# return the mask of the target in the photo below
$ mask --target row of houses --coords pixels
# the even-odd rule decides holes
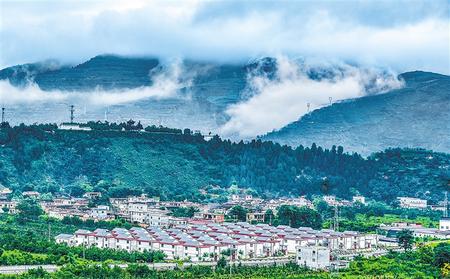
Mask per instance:
[[[286,226],[270,226],[266,224],[253,225],[245,222],[217,224],[219,223],[192,221],[186,224],[178,225],[171,228],[164,228],[152,226],[147,228],[135,227],[129,230],[118,228],[111,230],[97,229],[93,231],[78,230],[73,234],[61,234],[56,237],[57,243],[65,243],[72,246],[92,246],[103,248],[119,249],[129,251],[159,250],[165,253],[168,259],[182,259],[194,261],[202,261],[217,260],[225,250],[233,260],[266,257],[296,255],[299,247],[313,247],[317,246],[324,247],[332,252],[347,251],[363,251],[377,248],[383,243],[379,243],[377,235],[360,233],[351,231],[343,232],[337,232],[330,230],[315,230],[306,227],[298,228],[293,228]]]
[[[386,225],[383,224],[379,226],[379,229],[385,231],[388,236],[396,236],[398,232],[406,229],[412,232],[414,237],[422,238],[445,239],[450,239],[450,217],[442,217],[439,222],[438,228],[427,228],[422,225],[423,224],[417,223],[399,222]]]

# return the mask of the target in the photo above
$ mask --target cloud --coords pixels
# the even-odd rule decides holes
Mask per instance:
[[[4,0],[0,2],[1,8],[0,32],[1,44],[0,65],[4,66],[52,58],[70,62],[78,62],[101,53],[114,53],[124,55],[148,55],[222,61],[244,61],[256,56],[281,54],[293,57],[318,57],[356,62],[374,66],[387,66],[402,71],[421,69],[450,74],[450,43],[449,2],[445,0],[427,1],[423,0],[395,1],[285,1],[281,4],[277,1],[171,1],[155,0],[151,1],[109,0],[84,1],[64,0],[20,1]]]
[[[0,103],[10,105],[45,103],[79,103],[102,107],[131,103],[143,100],[150,99],[160,100],[161,99],[182,98],[186,99],[189,98],[189,94],[181,94],[180,90],[191,87],[191,79],[185,79],[183,73],[183,69],[181,65],[181,61],[177,60],[170,64],[168,68],[153,76],[152,79],[152,86],[144,86],[136,88],[123,90],[107,90],[98,89],[86,92],[80,91],[72,92],[57,90],[47,91],[41,90],[36,83],[32,82],[24,87],[18,87],[11,85],[9,81],[5,80],[0,80]]]
[[[381,72],[375,69],[366,69],[345,64],[334,65],[324,64],[303,64],[290,60],[285,57],[278,57],[277,62],[277,73],[274,79],[259,75],[249,77],[249,91],[254,93],[250,97],[239,103],[229,106],[225,113],[231,118],[220,128],[222,134],[226,136],[236,136],[240,138],[248,138],[263,134],[282,127],[298,119],[310,110],[316,109],[329,104],[331,98],[332,102],[359,97],[369,94],[378,94],[402,87],[404,83],[397,79],[395,74],[388,72]],[[310,78],[313,70],[316,78]]]

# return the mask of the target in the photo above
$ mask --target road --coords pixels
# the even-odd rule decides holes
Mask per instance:
[[[31,269],[36,269],[41,267],[48,272],[54,272],[61,267],[54,265],[17,265],[15,266],[0,266],[0,274],[19,274],[24,273]],[[189,263],[183,263],[183,266],[176,263],[159,263],[147,264],[148,268],[160,271],[165,270],[172,270],[176,268],[185,268],[193,266],[208,266],[212,267],[216,266],[217,262],[193,262]],[[267,259],[257,259],[242,261],[237,261],[231,262],[236,265],[240,264],[244,266],[270,266],[275,264],[279,265],[288,263],[292,261],[292,258],[271,258]],[[116,264],[115,266],[122,268],[127,268],[129,264]]]
[[[55,265],[17,265],[15,266],[0,266],[0,274],[18,274],[27,272],[28,270],[35,269],[41,267],[45,270],[49,272],[55,272],[59,267]]]

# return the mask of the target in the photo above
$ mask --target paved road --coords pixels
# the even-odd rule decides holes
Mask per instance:
[[[18,274],[27,272],[28,270],[35,269],[41,267],[45,270],[49,272],[55,272],[59,267],[55,265],[20,265],[18,266],[0,266],[0,274]]]
[[[36,269],[41,267],[48,272],[54,272],[60,268],[55,265],[19,265],[17,266],[0,266],[0,274],[17,274],[24,273],[31,269]],[[217,262],[194,262],[190,263],[184,263],[181,266],[176,263],[162,263],[146,264],[150,269],[154,269],[159,271],[164,270],[171,270],[177,268],[185,268],[193,266],[209,266],[213,267],[216,266]],[[236,265],[240,264],[246,266],[265,266],[285,264],[290,262],[294,259],[288,258],[272,258],[268,259],[257,259],[242,261],[231,262]],[[128,264],[117,264],[116,266],[123,268],[127,268]]]

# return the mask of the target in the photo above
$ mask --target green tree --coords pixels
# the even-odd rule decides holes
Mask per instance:
[[[296,228],[303,226],[318,229],[322,227],[322,219],[319,213],[316,211],[307,207],[300,207],[287,205],[283,205],[278,208],[278,213],[277,217],[280,224],[290,226]]]
[[[18,218],[23,221],[28,219],[32,219],[34,220],[38,219],[38,217],[44,213],[42,209],[36,200],[28,198],[24,199],[19,202],[16,208],[19,212],[18,214]]]
[[[434,264],[439,267],[443,267],[445,263],[450,263],[450,244],[448,243],[439,243],[434,249]]]
[[[398,232],[397,236],[399,245],[401,247],[406,251],[411,249],[414,241],[413,231],[406,229],[404,229],[399,232]]]
[[[245,222],[246,220],[247,215],[248,211],[247,209],[239,205],[235,206],[230,209],[228,214],[229,218],[234,220],[236,219],[239,221]]]

